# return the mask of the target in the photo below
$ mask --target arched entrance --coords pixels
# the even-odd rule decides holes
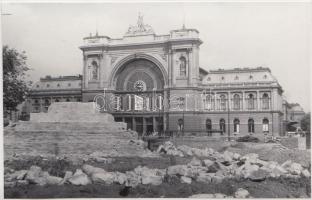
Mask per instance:
[[[157,64],[146,58],[135,58],[126,62],[122,65],[114,72],[114,76],[111,83],[115,91],[115,101],[118,105],[114,106],[116,108],[112,114],[114,115],[116,120],[126,122],[128,127],[136,131],[140,134],[151,134],[157,132],[162,132],[164,128],[164,94],[165,78],[161,70]]]

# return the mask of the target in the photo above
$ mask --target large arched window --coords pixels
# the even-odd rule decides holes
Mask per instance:
[[[220,119],[220,123],[219,121],[220,130],[222,131],[221,135],[222,134],[226,132],[226,128],[225,121],[224,119]]]
[[[220,109],[222,110],[226,110],[226,96],[224,95],[220,95]]]
[[[248,133],[254,133],[254,120],[250,118],[248,121]]]
[[[262,128],[264,133],[268,133],[269,131],[269,120],[266,118],[264,118],[262,122],[262,124],[263,128]]]
[[[213,100],[212,95],[206,95],[204,101],[204,109],[208,110],[212,110],[213,108]]]
[[[252,110],[255,109],[254,99],[254,95],[253,94],[249,94],[247,100],[247,108],[248,110]]]
[[[211,119],[206,119],[206,130],[211,130],[212,128],[212,124]]]
[[[269,95],[266,93],[264,93],[262,97],[262,109],[269,109]]]
[[[240,96],[237,94],[236,93],[233,97],[233,109],[236,110],[240,110]]]
[[[179,60],[180,60],[180,76],[186,77],[184,76],[186,76],[186,61],[185,57],[181,56]]]
[[[235,133],[239,133],[239,127],[240,123],[239,119],[236,118],[236,120],[235,118],[233,122],[234,126],[234,131]]]

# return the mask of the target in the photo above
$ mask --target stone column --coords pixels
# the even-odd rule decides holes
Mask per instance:
[[[191,48],[189,49],[187,49],[188,65],[188,85],[191,86],[192,84],[192,78],[193,74],[192,73],[192,69],[194,66],[194,54]]]
[[[197,85],[197,83],[199,76],[199,59],[198,48],[200,47],[196,46],[193,46],[192,51],[193,58],[192,67],[192,76],[191,74],[192,81],[192,85]]]
[[[176,83],[175,75],[175,71],[174,66],[175,68],[174,60],[174,56],[175,50],[171,50],[171,73],[172,85],[173,87]]]
[[[231,105],[231,99],[230,92],[228,92],[228,104],[229,108],[226,108],[230,110],[231,110],[232,106]]]
[[[243,91],[242,94],[242,110],[245,110],[245,106],[246,108],[245,103],[245,91]]]
[[[83,58],[83,88],[87,88],[88,86],[88,77],[89,79],[88,75],[89,77],[88,70],[87,61],[87,57],[84,53]]]
[[[153,131],[156,132],[157,130],[156,119],[153,115]]]
[[[102,89],[104,86],[105,73],[104,73],[106,68],[105,64],[106,58],[107,57],[105,53],[104,52],[100,55],[99,56],[100,63],[99,67],[100,65],[99,74],[99,79],[100,83],[99,87]]]
[[[172,51],[170,48],[168,51],[168,57],[167,55],[168,59],[168,86],[171,87],[172,85]]]
[[[146,118],[145,117],[141,117],[143,118],[143,136],[146,132]]]
[[[40,98],[40,102],[39,100],[40,106],[40,112],[43,112],[43,108],[42,110],[43,106],[42,107],[43,103],[43,98]]]
[[[258,110],[262,109],[260,107],[260,100],[259,96],[260,96],[259,90],[257,90],[257,110]]]
[[[136,130],[136,124],[135,117],[132,117],[132,128],[135,132]]]
[[[214,98],[214,103],[215,101],[214,106],[214,110],[217,111],[218,110],[217,99],[217,93],[215,93]]]

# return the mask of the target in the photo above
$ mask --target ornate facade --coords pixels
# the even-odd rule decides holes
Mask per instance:
[[[199,37],[199,32],[195,29],[185,29],[173,30],[167,35],[156,35],[151,26],[144,24],[140,16],[136,26],[130,26],[123,38],[113,39],[107,36],[101,36],[97,35],[84,38],[84,43],[80,48],[83,54],[82,101],[87,102],[93,101],[98,94],[104,96],[102,103],[104,110],[112,113],[117,121],[123,121],[127,123],[128,127],[141,133],[157,131],[178,131],[193,132],[207,130],[221,131],[226,134],[243,133],[266,133],[281,134],[283,117],[282,98],[283,90],[268,68],[237,68],[229,70],[213,70],[207,71],[199,67],[199,50],[202,42]]]
[[[68,76],[54,77],[46,76],[45,78],[41,78],[38,82],[34,84],[31,90],[28,98],[25,103],[26,103],[25,108],[25,113],[34,112],[32,113],[41,112],[47,112],[50,104],[54,102],[73,102],[82,101],[81,87],[82,75],[76,76]]]
[[[26,103],[27,112],[46,112],[51,103],[61,101],[80,101],[87,102],[96,101],[101,109],[114,115],[116,121],[125,121],[129,128],[141,133],[170,131],[190,133],[197,132],[220,132],[225,135],[254,133],[263,134],[283,135],[289,115],[282,97],[283,90],[276,79],[271,73],[270,69],[261,67],[249,68],[220,69],[207,71],[199,66],[199,50],[202,42],[199,37],[199,32],[195,29],[186,29],[172,30],[168,35],[156,35],[151,26],[144,24],[143,19],[140,15],[137,24],[129,27],[123,38],[113,39],[107,36],[91,35],[83,39],[84,43],[81,47],[83,58],[83,76],[44,77],[34,85]]]

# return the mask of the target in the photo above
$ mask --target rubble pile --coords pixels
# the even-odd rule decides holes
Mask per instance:
[[[131,187],[135,187],[140,184],[160,185],[171,177],[179,179],[182,183],[191,184],[193,181],[205,183],[220,183],[224,180],[233,178],[242,179],[248,179],[252,181],[262,181],[269,177],[275,178],[280,177],[300,178],[301,177],[310,177],[310,171],[298,163],[293,162],[289,160],[280,165],[274,161],[266,161],[259,159],[258,154],[253,153],[242,156],[240,154],[227,151],[221,153],[208,148],[203,150],[183,146],[176,148],[171,143],[167,143],[161,148],[167,153],[179,156],[187,154],[193,156],[193,159],[188,163],[184,165],[176,165],[170,166],[166,169],[152,169],[145,167],[138,166],[132,171],[128,171],[124,173],[118,172],[108,172],[101,168],[94,167],[90,165],[84,164],[81,169],[77,169],[74,174],[68,170],[63,178],[49,175],[49,173],[41,170],[39,166],[33,166],[28,170],[15,171],[11,169],[5,169],[5,185],[10,186],[30,184],[45,185],[60,185],[64,184],[85,185],[93,183],[110,184],[115,183]],[[105,161],[110,162],[107,158]]]
[[[189,197],[190,198],[202,198],[206,199],[213,198],[252,198],[247,190],[243,189],[244,188],[239,188],[234,194],[234,196],[228,196],[224,194],[220,193],[210,194],[196,194]]]

